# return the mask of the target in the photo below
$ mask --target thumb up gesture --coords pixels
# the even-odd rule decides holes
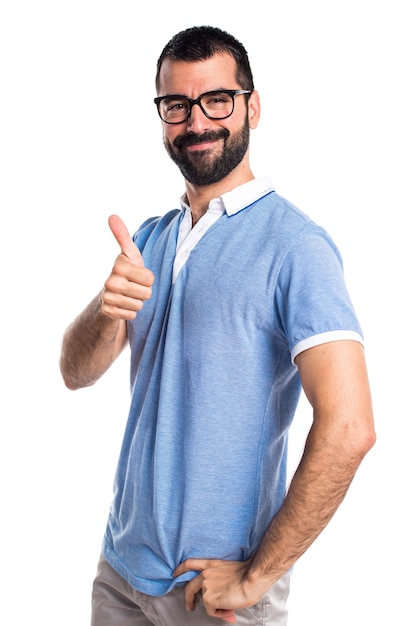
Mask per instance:
[[[108,221],[111,230],[120,247],[120,253],[116,259],[110,275],[105,283],[102,295],[102,312],[110,318],[115,319],[131,320],[135,318],[138,311],[142,309],[144,301],[151,297],[154,277],[151,271],[145,267],[140,251],[133,242],[123,221],[116,215],[111,215]]]

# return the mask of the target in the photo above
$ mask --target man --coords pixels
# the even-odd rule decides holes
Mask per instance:
[[[157,64],[157,109],[162,122],[165,148],[184,176],[186,190],[179,209],[145,222],[131,239],[120,217],[111,216],[108,223],[121,249],[102,291],[67,329],[62,343],[61,372],[70,390],[93,384],[109,367],[129,341],[131,352],[131,405],[115,480],[115,490],[93,592],[92,625],[128,624],[207,625],[217,618],[236,624],[287,624],[286,602],[291,568],[326,526],[341,503],[359,465],[375,440],[371,402],[360,327],[345,287],[340,256],[328,234],[287,201],[276,194],[268,179],[253,177],[249,161],[249,135],[259,122],[260,106],[245,48],[231,35],[213,27],[195,27],[177,34],[165,47]],[[287,436],[302,387],[313,408],[313,422],[300,463],[288,486],[286,471]]]

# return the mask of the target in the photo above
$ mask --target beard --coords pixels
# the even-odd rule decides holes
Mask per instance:
[[[239,132],[230,139],[231,132],[224,128],[217,131],[209,131],[200,135],[192,133],[176,137],[171,146],[166,139],[164,143],[170,157],[179,168],[185,179],[192,184],[199,186],[211,185],[218,182],[227,176],[243,159],[248,149],[250,132],[248,119]],[[187,147],[204,141],[224,140],[221,153],[214,155],[208,150],[187,151]]]

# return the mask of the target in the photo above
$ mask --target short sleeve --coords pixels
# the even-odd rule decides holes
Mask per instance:
[[[363,342],[362,330],[346,287],[341,256],[335,244],[327,232],[316,225],[303,230],[292,244],[284,258],[278,279],[276,294],[276,300],[281,328],[287,338],[293,362],[297,354],[310,347],[331,341],[343,339],[350,339]]]

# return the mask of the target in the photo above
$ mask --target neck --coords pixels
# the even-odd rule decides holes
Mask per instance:
[[[238,186],[255,178],[249,167],[241,165],[219,182],[210,185],[198,186],[185,181],[187,201],[191,209],[193,227],[197,223],[202,216],[206,213],[211,200],[218,197],[227,192],[231,191]]]

